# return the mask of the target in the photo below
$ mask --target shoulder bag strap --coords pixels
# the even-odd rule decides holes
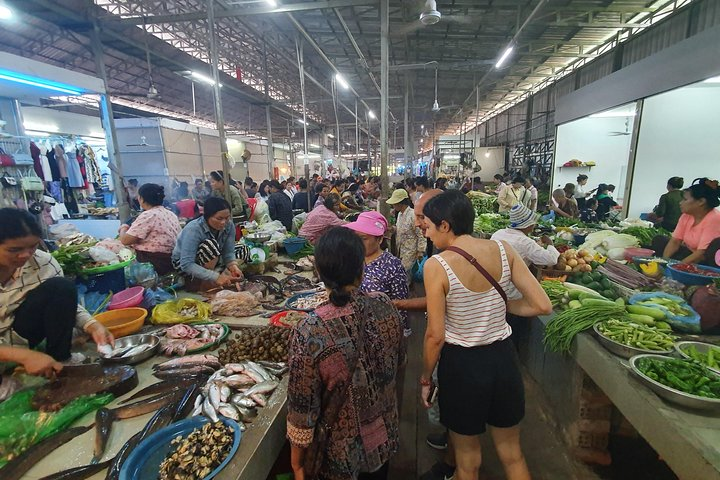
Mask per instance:
[[[478,263],[476,259],[467,252],[457,247],[451,246],[445,249],[445,251],[451,251],[456,253],[460,255],[464,258],[478,270],[489,282],[498,292],[501,296],[507,305],[508,299],[507,295],[498,282]]]

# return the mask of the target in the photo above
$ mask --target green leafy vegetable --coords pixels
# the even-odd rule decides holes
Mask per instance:
[[[508,217],[500,214],[492,213],[484,213],[476,216],[474,224],[474,231],[477,233],[483,232],[481,233],[492,234],[498,230],[506,228],[509,226],[510,222]]]
[[[71,276],[79,274],[88,263],[92,262],[92,260],[87,253],[87,249],[94,244],[82,244],[78,245],[62,246],[52,253],[52,256],[56,259],[62,268],[65,275]]]
[[[639,227],[629,227],[621,231],[621,233],[631,235],[637,238],[640,243],[640,245],[646,247],[651,245],[654,237],[659,236],[668,236],[671,234],[667,230],[660,228],[653,228]]]

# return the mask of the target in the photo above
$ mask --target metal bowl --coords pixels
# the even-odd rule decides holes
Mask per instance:
[[[690,346],[694,346],[699,353],[706,354],[710,347],[719,348],[717,345],[702,342],[692,341],[679,341],[681,342],[676,342],[674,346],[679,355],[686,359],[690,359],[691,357],[683,351],[682,347]],[[705,366],[710,370],[720,375],[720,369]]]
[[[629,359],[635,355],[646,354],[669,355],[673,353],[672,349],[663,351],[643,349],[622,344],[603,335],[599,330],[599,324],[594,324],[593,329],[600,344],[610,352],[623,358]]]
[[[159,346],[160,340],[158,336],[150,334],[138,334],[115,339],[115,349],[120,348],[140,345],[143,344],[151,344],[150,348],[136,355],[116,358],[108,358],[100,356],[101,361],[104,363],[110,363],[131,365],[139,363],[155,355],[156,352]]]
[[[691,409],[709,411],[720,411],[720,399],[714,399],[688,394],[667,386],[648,377],[640,371],[636,365],[638,361],[644,358],[651,358],[663,361],[667,361],[669,357],[651,354],[643,354],[632,357],[629,361],[630,365],[633,372],[640,381],[662,398],[672,403]],[[716,374],[710,371],[711,376]]]
[[[245,236],[246,239],[254,243],[264,243],[270,240],[271,236],[270,234],[254,233]]]

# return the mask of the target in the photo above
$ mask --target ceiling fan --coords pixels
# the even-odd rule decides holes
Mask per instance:
[[[145,44],[144,42],[145,50],[146,60],[148,71],[149,85],[148,89],[146,93],[122,93],[118,92],[113,94],[119,96],[134,97],[144,97],[150,99],[160,99],[159,93],[154,83],[152,76],[152,66],[151,62],[149,49],[147,41],[147,37],[145,37]]]
[[[422,28],[436,24],[441,21],[458,23],[463,24],[471,24],[476,23],[480,20],[476,17],[472,17],[461,15],[443,15],[437,8],[436,0],[420,0],[419,4],[424,4],[420,9],[419,17],[415,21],[405,25],[404,27],[397,31],[397,36],[402,36],[407,35]]]
[[[147,143],[147,138],[144,133],[144,128],[141,124],[141,130],[140,143],[126,144],[126,147],[148,147],[161,148],[161,146],[159,145],[152,145]]]
[[[446,109],[450,109],[458,107],[457,105],[440,106],[438,100],[438,70],[436,67],[435,72],[435,95],[434,102],[430,110],[434,113],[440,112],[442,110]]]
[[[631,135],[631,133],[629,129],[629,118],[626,118],[625,123],[625,131],[610,131],[607,136],[622,136]]]

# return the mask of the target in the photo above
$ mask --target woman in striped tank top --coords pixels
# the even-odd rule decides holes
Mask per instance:
[[[475,213],[469,199],[459,191],[449,191],[430,200],[424,208],[426,235],[442,253],[426,261],[424,272],[428,318],[424,347],[423,375],[420,379],[423,403],[429,408],[428,398],[431,388],[431,375],[438,361],[439,403],[441,422],[450,432],[450,440],[455,450],[456,469],[454,480],[477,480],[482,456],[479,436],[490,424],[492,437],[509,480],[523,480],[531,478],[520,447],[518,424],[524,416],[524,388],[510,338],[512,331],[505,319],[507,312],[526,317],[549,314],[552,308],[550,301],[523,261],[510,245],[500,241],[484,240],[471,237]],[[508,301],[506,293],[513,284],[523,297]]]

